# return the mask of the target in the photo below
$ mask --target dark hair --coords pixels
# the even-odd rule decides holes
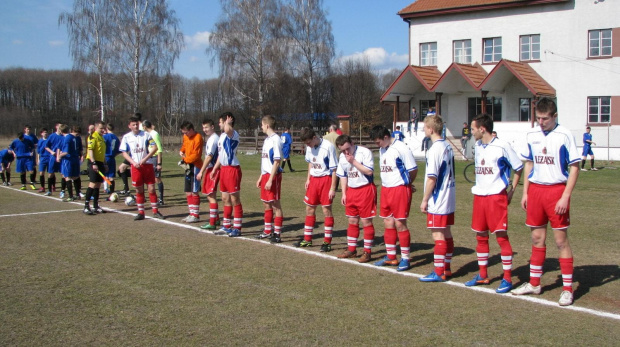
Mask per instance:
[[[555,115],[557,112],[557,106],[554,100],[550,98],[544,97],[543,97],[536,103],[535,110],[537,113]]]
[[[303,142],[305,142],[312,139],[316,136],[316,134],[314,130],[310,128],[303,128],[300,134],[300,140]]]
[[[377,125],[370,130],[369,135],[370,139],[373,140],[379,139],[383,140],[387,135],[388,139],[391,135],[390,130],[385,127],[381,125]]]
[[[476,122],[477,127],[483,127],[489,132],[493,132],[493,120],[491,116],[485,113],[482,113],[477,116],[472,120]]]
[[[232,126],[234,127],[235,122],[235,118],[231,112],[223,112],[219,117],[219,119],[226,121],[226,120],[229,116],[232,120]]]
[[[66,124],[61,124],[59,127],[59,128],[61,132],[61,133],[66,134],[69,132],[69,126]]]
[[[346,143],[354,144],[353,143],[351,138],[349,135],[343,134],[344,135],[340,135],[336,138],[335,142],[338,147],[343,145]]]
[[[149,120],[145,120],[141,123],[143,124],[143,128],[149,128],[149,129],[154,126],[153,125]]]
[[[24,138],[24,136],[23,132],[19,132],[17,135],[18,139],[23,142]]]
[[[215,126],[214,125],[214,124],[213,120],[209,119],[203,119],[202,124],[203,125]]]
[[[115,127],[114,126],[113,124],[109,123],[108,122],[107,127],[106,125],[108,131],[113,131]]]
[[[40,133],[47,132],[48,132],[47,128],[43,127],[45,128],[41,128]]]
[[[194,124],[188,121],[185,121],[181,124],[180,129],[185,130],[194,130]]]
[[[135,114],[132,116],[137,118],[139,122],[142,120],[142,114],[138,112],[135,112],[137,113],[133,113]]]
[[[137,122],[138,123],[140,122],[140,118],[139,118],[135,116],[130,116],[129,119],[129,123]]]
[[[76,133],[81,134],[81,127],[76,125],[74,126],[72,126],[71,130]]]

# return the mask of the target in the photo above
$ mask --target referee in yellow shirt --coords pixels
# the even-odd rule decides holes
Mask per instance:
[[[106,211],[99,207],[99,190],[104,178],[99,173],[100,169],[104,174],[107,170],[105,163],[105,159],[106,145],[102,135],[104,134],[106,123],[99,121],[94,124],[95,128],[88,138],[87,155],[87,163],[89,179],[89,184],[86,192],[85,201],[84,214],[91,215],[98,213],[106,213]],[[90,204],[91,196],[93,201],[93,208],[91,211]]]

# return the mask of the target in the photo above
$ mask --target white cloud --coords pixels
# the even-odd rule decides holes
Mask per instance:
[[[200,58],[195,56],[190,56],[189,61],[191,62],[195,62],[200,61]]]
[[[372,47],[360,52],[356,52],[350,55],[343,56],[339,59],[340,61],[355,60],[360,60],[367,59],[373,69],[380,70],[388,70],[394,68],[404,68],[408,62],[408,54],[388,53],[383,47]]]
[[[53,47],[60,46],[64,44],[64,42],[63,41],[55,40],[56,41],[52,40],[54,41],[49,41],[48,44]]]
[[[23,41],[18,39],[16,39],[12,41],[12,44],[15,45],[19,45],[23,44]]]
[[[191,49],[199,49],[206,48],[209,44],[209,40],[211,33],[206,31],[204,32],[198,32],[196,33],[192,36],[185,36],[185,42],[187,47]]]

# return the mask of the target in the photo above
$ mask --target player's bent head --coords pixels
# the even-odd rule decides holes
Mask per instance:
[[[59,130],[60,130],[62,134],[68,134],[69,132],[69,126],[66,124],[62,124],[59,126]]]
[[[335,142],[338,147],[339,148],[347,143],[351,144],[349,145],[353,145],[353,143],[351,138],[349,135],[343,134],[344,135],[340,135],[336,138]]]
[[[436,134],[441,134],[444,126],[443,118],[439,115],[434,115],[430,116],[427,116],[424,120],[424,126],[430,129]]]
[[[493,132],[493,120],[491,116],[485,113],[483,113],[478,115],[471,121],[475,122],[476,126],[484,128],[487,132]]]
[[[390,138],[391,136],[390,130],[381,125],[377,125],[372,128],[369,133],[370,140],[382,140],[386,138]]]
[[[535,109],[536,113],[543,114],[548,114],[552,116],[556,115],[557,111],[557,106],[554,100],[550,98],[544,97],[543,96],[536,104]]]
[[[300,134],[300,140],[305,143],[308,141],[311,141],[315,136],[316,138],[316,134],[314,130],[310,128],[303,128]]]
[[[108,123],[106,127],[108,131],[112,132],[112,130],[113,132],[115,128],[113,124],[109,123]]]
[[[181,124],[180,129],[183,130],[187,131],[191,130],[194,130],[194,124],[188,121],[185,121]]]

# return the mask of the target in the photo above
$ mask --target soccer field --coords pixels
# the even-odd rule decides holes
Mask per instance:
[[[432,271],[433,244],[419,208],[422,192],[414,194],[409,224],[412,231],[412,269],[402,272],[335,258],[346,246],[346,220],[343,207],[335,202],[334,250],[329,253],[317,252],[322,241],[322,214],[318,212],[314,248],[298,250],[291,245],[302,236],[305,210],[303,199],[307,167],[301,156],[292,157],[295,173],[284,173],[282,202],[285,218],[282,244],[276,245],[253,239],[262,229],[263,211],[255,185],[259,175],[259,155],[240,155],[243,170],[242,199],[244,209],[243,238],[228,238],[201,231],[197,225],[180,222],[188,213],[182,188],[183,174],[171,153],[165,159],[166,205],[161,210],[166,220],[132,221],[136,210],[121,203],[102,203],[111,213],[89,217],[81,214],[82,203],[61,203],[57,196],[45,197],[33,191],[20,191],[14,187],[0,187],[0,345],[337,345],[350,344],[383,345],[617,345],[620,334],[620,307],[618,205],[620,198],[619,170],[611,169],[581,173],[572,201],[570,238],[575,256],[575,305],[563,309],[556,304],[562,288],[556,248],[549,238],[541,296],[527,297],[494,294],[502,273],[498,246],[492,239],[489,263],[490,286],[469,288],[462,285],[477,273],[476,240],[469,226],[471,218],[471,185],[461,176],[465,163],[457,163],[457,206],[452,280],[444,283],[420,283],[418,278]],[[529,229],[524,226],[525,215],[518,205],[522,193],[518,190],[509,209],[509,233],[514,251],[513,280],[516,285],[528,279],[530,250]],[[385,255],[382,220],[375,218],[376,233],[373,260]],[[423,162],[419,161],[420,169],[415,185],[422,187]],[[208,210],[203,200],[201,218],[208,219]],[[20,181],[13,172],[12,182]]]

